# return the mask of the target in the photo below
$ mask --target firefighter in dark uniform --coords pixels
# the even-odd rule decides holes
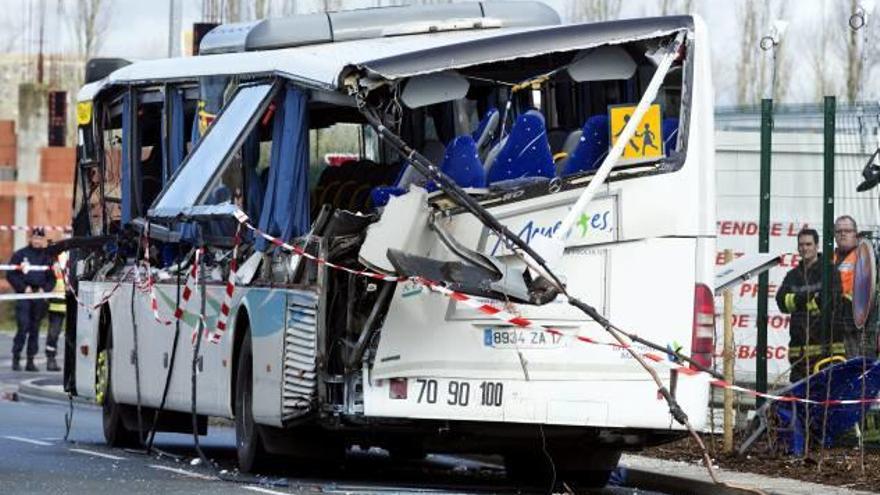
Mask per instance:
[[[44,270],[27,270],[27,265],[40,266],[51,266],[54,262],[46,250],[47,244],[44,229],[35,227],[32,232],[29,245],[15,252],[10,260],[10,264],[17,265],[24,265],[22,269],[7,272],[7,279],[15,291],[20,294],[51,292],[55,285],[55,277],[52,269]],[[38,341],[40,324],[47,312],[47,303],[45,299],[28,299],[16,301],[16,312],[17,331],[14,338],[12,351],[13,355],[12,369],[18,372],[21,368],[20,359],[22,350],[27,339],[27,354],[26,371],[39,371],[34,362],[34,357],[38,351],[39,345]]]
[[[798,234],[798,252],[801,258],[799,264],[787,273],[776,295],[776,302],[781,312],[790,314],[790,324],[789,361],[791,365],[790,380],[793,384],[809,375],[814,364],[824,357],[828,350],[822,341],[822,312],[820,308],[821,303],[822,271],[821,255],[818,251],[819,235],[815,229],[803,229]],[[831,346],[830,353],[837,354],[843,353],[843,346],[840,341]],[[832,281],[833,285],[839,284],[839,279],[835,276]]]

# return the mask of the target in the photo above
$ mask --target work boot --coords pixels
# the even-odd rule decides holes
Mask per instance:
[[[32,372],[38,372],[39,370],[35,364],[34,362],[34,358],[32,357],[27,357],[25,369],[25,371]]]
[[[58,364],[55,357],[51,357],[47,357],[47,363],[46,370],[52,372],[56,372],[61,371],[61,369]]]
[[[15,371],[21,371],[20,357],[19,355],[15,355],[13,356],[12,365],[12,370]]]

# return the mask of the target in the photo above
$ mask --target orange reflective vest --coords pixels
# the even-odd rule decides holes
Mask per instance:
[[[854,278],[854,272],[856,261],[856,254],[857,250],[853,248],[840,262],[838,252],[834,252],[834,262],[837,267],[840,276],[841,284],[842,296],[852,301],[853,294]]]

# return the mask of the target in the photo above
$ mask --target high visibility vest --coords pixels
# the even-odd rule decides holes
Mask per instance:
[[[50,312],[61,313],[66,313],[65,293],[66,289],[62,268],[65,263],[66,265],[67,257],[62,253],[55,265],[53,267],[55,278],[55,285],[53,289],[53,294],[58,296],[58,298],[53,298],[49,300],[49,305],[48,309]]]
[[[853,294],[855,267],[857,259],[857,250],[853,249],[846,256],[843,261],[839,261],[839,256],[836,251],[834,255],[834,262],[837,266],[841,281],[842,296],[852,301]]]

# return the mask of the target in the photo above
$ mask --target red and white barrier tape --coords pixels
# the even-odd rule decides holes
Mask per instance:
[[[70,282],[69,271],[66,267],[63,271],[67,291],[70,292],[79,306],[84,308],[90,312],[105,304],[120,287],[124,279],[128,277],[137,267],[131,267],[128,271],[123,274],[111,289],[103,294],[99,300],[93,304],[88,304],[82,301],[77,293],[73,290],[73,286]]]
[[[0,232],[7,231],[31,231],[37,229],[42,229],[45,231],[53,231],[68,232],[72,231],[71,226],[51,225],[0,225]]]
[[[32,265],[28,263],[22,263],[18,264],[0,264],[0,271],[20,271],[26,274],[27,273],[33,271],[46,271],[52,269],[52,265]]]
[[[223,336],[227,327],[228,318],[230,311],[235,285],[235,279],[237,272],[237,260],[238,252],[241,240],[241,234],[242,224],[239,223],[236,229],[232,254],[230,262],[228,279],[225,287],[223,303],[222,302],[214,331],[209,336],[208,341],[214,344],[219,343]]]
[[[190,285],[190,281],[194,281],[194,286],[198,286],[199,269],[204,248],[201,247],[196,249],[191,269],[184,286],[180,304],[176,309],[174,315],[175,319],[182,319],[184,312],[184,307],[191,297],[194,291]],[[191,344],[195,345],[198,334],[199,325],[194,325],[191,336]],[[198,314],[205,332],[208,332],[205,323],[205,318],[203,314]]]
[[[149,295],[150,301],[150,307],[153,314],[154,318],[159,324],[167,326],[172,324],[174,320],[165,320],[160,317],[158,307],[158,302],[152,276],[152,272],[150,262],[150,256],[149,233],[150,225],[148,221],[144,227],[143,242],[143,263],[146,268],[146,289]]]
[[[249,222],[249,218],[242,210],[238,210],[233,214],[239,223],[276,246],[315,262],[339,270],[359,276],[363,276],[373,279],[387,281],[402,281],[407,279],[404,277],[400,277],[380,274],[367,270],[359,270],[335,264],[311,254],[299,247],[287,243],[262,231]]]
[[[469,306],[484,314],[521,328],[527,328],[546,332],[552,335],[562,336],[563,332],[555,328],[538,325],[526,318],[518,316],[496,306],[482,302],[468,295],[447,288],[441,284],[421,278],[413,278],[412,280],[428,288]],[[300,248],[289,244],[261,231],[250,223],[247,215],[239,210],[234,214],[239,223],[279,247],[321,264],[353,274],[386,281],[405,281],[406,277],[393,277],[363,270],[357,270],[335,264],[307,253]],[[880,403],[880,398],[817,401],[793,396],[785,396],[763,393],[713,378],[708,383],[716,388],[725,388],[738,392],[775,401],[804,403],[818,405],[842,405],[868,403]],[[642,356],[655,363],[685,375],[712,375],[705,372],[691,368],[669,360],[666,356],[653,352],[636,351]],[[618,349],[631,349],[632,345],[615,342],[603,342],[583,335],[574,335],[575,340],[586,344],[607,346]]]

